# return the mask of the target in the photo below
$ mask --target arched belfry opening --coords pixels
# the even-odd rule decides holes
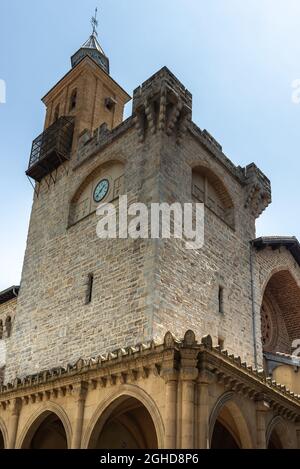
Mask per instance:
[[[65,429],[63,424],[59,417],[53,412],[46,412],[36,420],[36,422],[29,429],[25,438],[22,445],[22,449],[68,449],[67,437]]]
[[[280,352],[288,354],[292,354],[292,342],[300,337],[300,289],[292,275],[288,270],[283,270],[274,274],[269,281],[265,289],[261,307],[261,327],[263,350],[265,352],[273,353]]]
[[[151,415],[144,405],[138,399],[127,396],[122,396],[112,403],[99,419],[92,432],[88,447],[92,449],[158,449],[158,440],[154,424]]]

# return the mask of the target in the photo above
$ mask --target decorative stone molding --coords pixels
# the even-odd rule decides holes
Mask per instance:
[[[192,111],[192,96],[168,69],[164,67],[134,91],[133,102],[133,111],[135,124],[139,137],[140,142],[144,141],[148,132],[153,135],[159,132],[164,132],[169,136],[175,134],[177,143],[180,144],[187,130],[188,123],[191,121]]]
[[[269,180],[259,169],[253,162],[245,168],[246,187],[247,187],[246,193],[245,208],[250,209],[252,214],[256,218],[258,218],[271,202],[271,185]]]
[[[162,344],[149,343],[117,350],[104,356],[100,355],[90,359],[80,359],[73,365],[69,365],[65,368],[57,368],[50,370],[9,383],[0,387],[0,404],[4,409],[14,399],[22,399],[22,405],[50,400],[54,401],[61,396],[74,395],[77,389],[86,390],[88,386],[94,389],[98,387],[113,387],[118,384],[135,383],[139,380],[146,380],[150,377],[161,378],[167,381],[175,381],[179,379],[195,381],[206,378],[221,383],[229,392],[233,391],[240,395],[257,402],[263,394],[265,400],[277,414],[294,421],[300,421],[300,397],[286,388],[267,377],[263,371],[254,369],[243,362],[240,357],[229,355],[227,351],[221,351],[219,347],[213,347],[211,336],[202,337],[201,344],[197,342],[193,331],[187,331],[183,340],[176,340],[168,331]]]

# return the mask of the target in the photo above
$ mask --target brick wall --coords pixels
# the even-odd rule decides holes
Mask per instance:
[[[291,253],[284,247],[277,250],[267,248],[256,253],[255,260],[255,269],[256,273],[255,284],[256,322],[257,328],[257,335],[259,335],[261,326],[260,311],[264,294],[266,294],[273,299],[277,307],[277,315],[279,336],[278,341],[273,351],[277,351],[285,353],[291,353],[291,346],[293,339],[300,339],[300,268]]]

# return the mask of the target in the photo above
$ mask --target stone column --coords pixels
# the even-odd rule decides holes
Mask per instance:
[[[177,411],[177,399],[178,381],[175,379],[169,379],[166,383],[166,390],[165,397],[166,401],[165,420],[165,443],[164,445],[165,449],[176,449]]]
[[[205,371],[201,371],[198,378],[197,387],[198,398],[197,419],[197,449],[209,449],[209,385],[212,381],[212,376],[209,372]]]
[[[182,380],[182,445],[182,449],[193,449],[195,445],[194,431],[195,427],[194,411],[195,409],[195,382],[191,379],[186,379],[186,378]]]
[[[269,412],[270,408],[268,403],[264,400],[260,400],[256,402],[256,448],[259,449],[267,449],[266,433],[267,429],[266,422],[267,413]]]
[[[88,383],[82,382],[74,386],[73,391],[74,400],[75,404],[75,416],[73,428],[73,433],[71,447],[73,449],[81,449],[81,442],[84,414],[85,403],[88,389]]]
[[[175,343],[172,335],[169,331],[165,336],[164,341],[164,345],[165,349],[163,353],[163,359],[161,376],[165,379],[165,415],[164,424],[165,428],[164,443],[164,449],[176,449],[177,445],[176,443],[177,439],[177,415],[178,393],[178,358],[175,349]]]
[[[11,413],[9,422],[8,437],[8,449],[14,449],[15,447],[17,435],[19,418],[22,404],[22,402],[20,398],[16,398],[11,401],[10,406]]]
[[[181,363],[180,374],[182,390],[181,425],[182,425],[181,432],[181,449],[191,449],[195,448],[195,386],[198,375],[197,361],[197,357],[199,350],[195,347],[196,343],[195,336],[192,330],[186,332],[183,343],[184,347],[180,351]]]

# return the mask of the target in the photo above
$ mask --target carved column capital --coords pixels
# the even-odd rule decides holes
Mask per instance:
[[[76,402],[77,401],[85,401],[87,394],[88,390],[88,386],[89,386],[87,382],[79,382],[81,383],[76,383],[73,387],[72,394]]]
[[[270,408],[269,404],[266,400],[264,395],[256,397],[256,439],[257,449],[266,449],[267,447],[266,434],[267,428],[266,424],[267,414],[269,412]]]
[[[180,350],[180,376],[181,380],[188,380],[195,381],[198,377],[199,371],[197,366],[198,364],[198,355],[199,351],[193,348],[185,347]]]
[[[215,375],[210,371],[205,369],[203,369],[199,371],[198,380],[197,382],[201,385],[209,385],[213,383],[215,379]]]
[[[16,398],[12,400],[11,399],[9,408],[11,412],[12,417],[13,416],[18,416],[20,413],[22,405],[22,399],[20,398]]]
[[[256,410],[259,412],[268,412],[270,409],[270,405],[268,401],[264,395],[259,395],[255,400],[256,406]]]

